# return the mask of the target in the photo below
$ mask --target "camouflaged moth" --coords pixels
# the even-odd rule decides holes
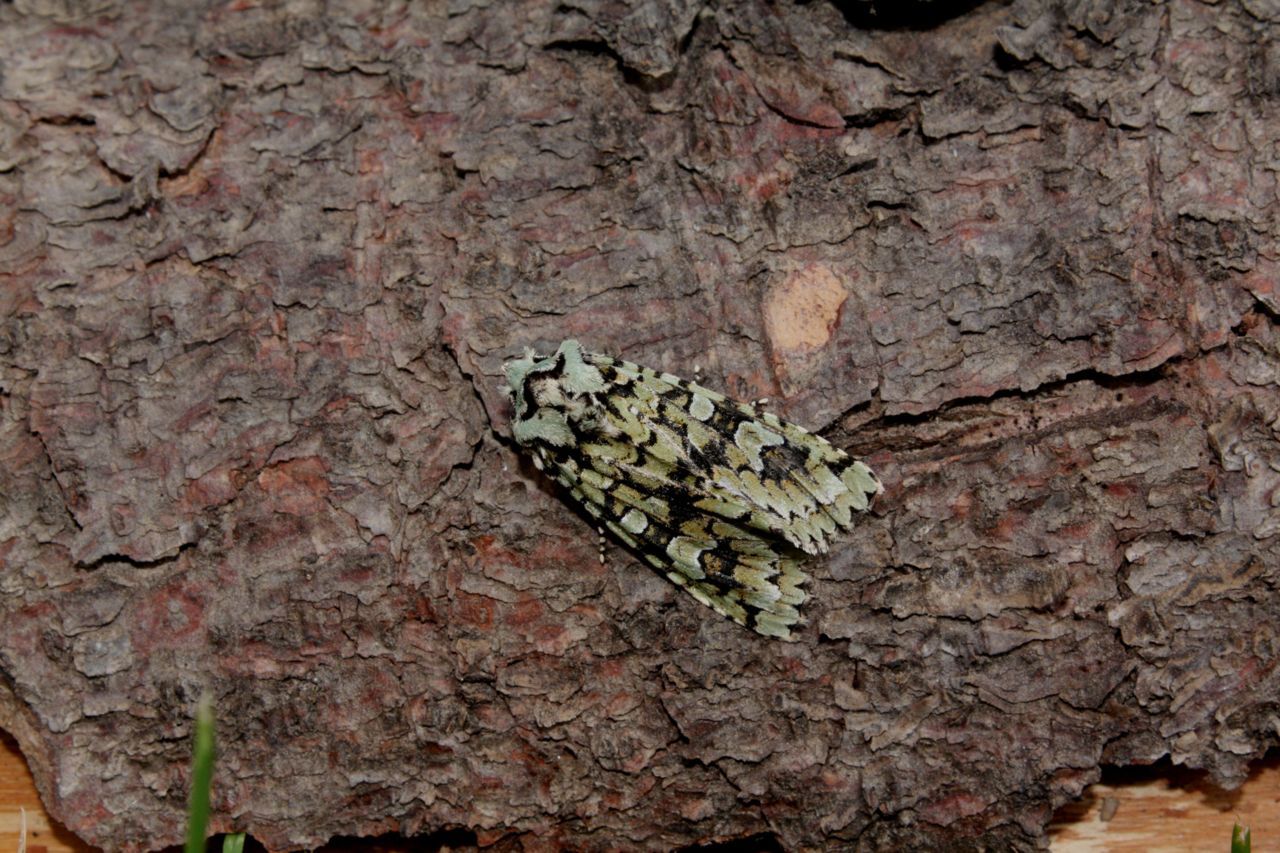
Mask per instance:
[[[538,467],[556,479],[594,518],[665,576],[710,608],[764,635],[788,639],[805,600],[803,555],[826,552],[829,536],[852,525],[855,511],[865,510],[883,487],[869,468],[808,430],[679,377],[583,350],[577,341],[567,340],[548,358],[529,352],[503,366],[514,408],[513,436]]]

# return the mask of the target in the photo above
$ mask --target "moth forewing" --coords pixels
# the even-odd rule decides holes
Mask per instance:
[[[583,350],[576,340],[565,340],[550,357],[528,352],[504,366],[514,410],[512,433],[517,443],[607,530],[698,601],[763,635],[790,639],[805,597],[802,554],[824,552],[832,535],[853,525],[854,512],[866,510],[882,486],[868,467],[804,428],[671,374]]]

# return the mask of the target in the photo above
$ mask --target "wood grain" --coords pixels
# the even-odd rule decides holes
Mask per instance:
[[[1253,768],[1246,783],[1232,792],[1211,784],[1205,772],[1173,767],[1164,761],[1147,768],[1107,769],[1101,782],[1090,787],[1079,801],[1059,809],[1049,831],[1052,850],[1074,853],[1152,853],[1195,850],[1228,851],[1233,823],[1237,820],[1252,830],[1255,851],[1275,850],[1280,833],[1280,754],[1273,753]],[[1102,817],[1113,809],[1114,813],[1107,821]]]
[[[1235,791],[1226,791],[1210,783],[1203,772],[1171,767],[1164,763],[1147,768],[1108,769],[1101,782],[1090,787],[1079,801],[1059,809],[1050,828],[1051,850],[1057,853],[1131,853],[1227,849],[1234,820],[1252,828],[1257,850],[1275,849],[1274,840],[1280,837],[1280,754],[1273,754],[1253,768],[1247,782]],[[27,849],[31,853],[80,853],[96,850],[53,821],[44,810],[25,760],[13,739],[0,730],[0,851],[17,850],[22,809],[26,809]]]
[[[85,843],[51,818],[45,810],[26,762],[15,741],[8,733],[0,730],[0,851],[18,851],[21,836],[24,810],[26,827],[26,850],[30,853],[81,853],[98,849]]]

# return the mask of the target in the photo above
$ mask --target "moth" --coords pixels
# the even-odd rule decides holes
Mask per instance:
[[[552,356],[539,356],[531,350],[503,366],[514,410],[512,436],[539,469],[551,475],[594,519],[661,573],[711,609],[763,635],[789,639],[805,598],[804,556],[826,552],[830,536],[853,525],[856,512],[867,510],[883,486],[867,466],[804,428],[676,376],[582,349],[577,340],[564,340]]]

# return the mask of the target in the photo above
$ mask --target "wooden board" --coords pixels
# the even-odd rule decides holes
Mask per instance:
[[[17,851],[20,840],[24,809],[26,828],[26,853],[81,853],[95,849],[51,819],[41,803],[32,776],[15,740],[7,733],[0,729],[0,851]]]
[[[1075,853],[1160,853],[1164,851],[1229,851],[1232,826],[1237,819],[1252,830],[1255,851],[1274,851],[1280,848],[1280,755],[1274,751],[1254,768],[1247,782],[1236,791],[1226,791],[1210,783],[1205,773],[1161,763],[1149,768],[1125,768],[1105,771],[1101,782],[1090,787],[1082,800],[1059,809],[1050,828],[1051,850]]]
[[[1056,853],[1152,853],[1195,850],[1228,851],[1233,821],[1238,819],[1253,830],[1256,851],[1280,850],[1280,754],[1273,754],[1257,765],[1244,787],[1229,793],[1209,783],[1204,773],[1162,765],[1106,771],[1103,781],[1089,788],[1081,800],[1058,811],[1050,828],[1051,848]],[[28,769],[14,739],[0,731],[0,851],[17,851],[20,831],[20,809],[26,808],[27,853],[81,853],[96,850],[51,820],[43,808]]]

